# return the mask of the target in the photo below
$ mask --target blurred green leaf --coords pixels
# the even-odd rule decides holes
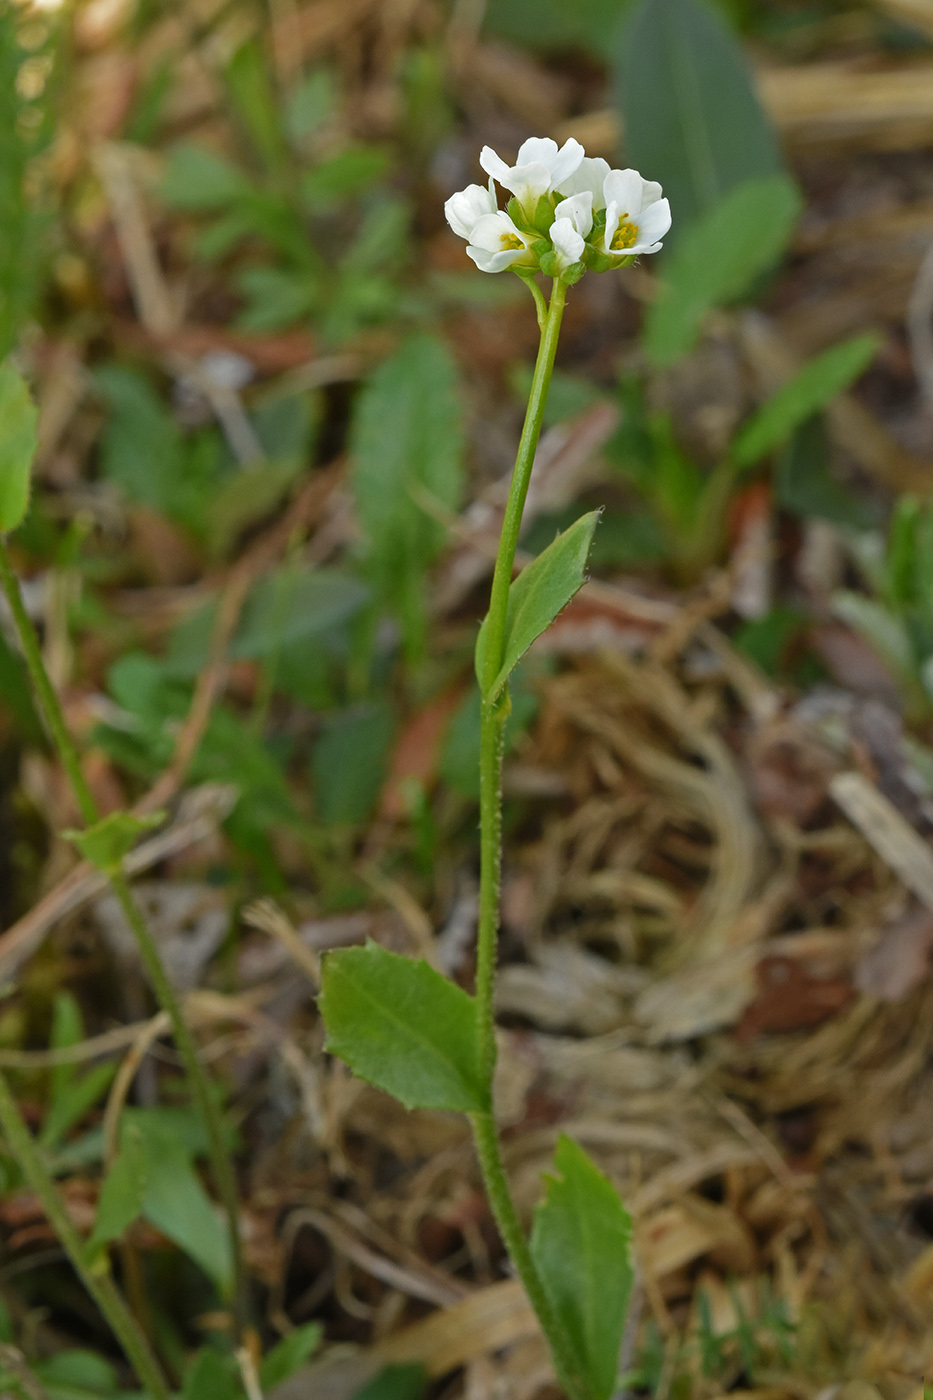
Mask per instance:
[[[284,127],[270,79],[268,66],[261,44],[252,40],[240,46],[227,66],[224,77],[236,113],[255,150],[267,168],[273,170],[279,165],[285,152]]]
[[[160,187],[160,193],[165,202],[178,209],[194,212],[220,211],[237,202],[254,190],[251,182],[229,161],[202,146],[186,143],[175,147],[169,157],[168,165]]]
[[[0,700],[5,703],[15,720],[23,738],[33,746],[42,746],[45,741],[44,730],[36,709],[25,664],[20,655],[13,649],[0,631]]]
[[[558,1176],[548,1176],[545,1201],[536,1208],[530,1247],[546,1293],[571,1342],[592,1400],[607,1400],[615,1393],[621,1342],[633,1277],[631,1254],[631,1221],[614,1187],[579,1146],[562,1133],[553,1159]]]
[[[163,824],[166,813],[161,811],[140,817],[126,810],[110,814],[93,825],[83,830],[66,830],[61,834],[76,845],[85,859],[104,873],[110,874],[119,871],[123,860],[143,833]]]
[[[99,1353],[83,1349],[62,1350],[52,1357],[37,1362],[34,1369],[51,1400],[94,1400],[98,1397],[117,1397],[119,1390],[119,1380],[115,1367]]]
[[[387,1367],[355,1393],[351,1400],[421,1400],[427,1385],[427,1375],[422,1365],[415,1363]]]
[[[630,6],[630,0],[576,0],[571,4],[564,0],[490,0],[484,19],[485,28],[523,48],[528,47],[540,50],[562,50],[579,48],[601,57],[610,55],[616,42],[620,18]]]
[[[70,1128],[84,1116],[106,1091],[116,1072],[114,1064],[98,1064],[79,1075],[78,1065],[66,1062],[53,1067],[50,1073],[49,1105],[39,1136],[39,1142],[45,1149],[54,1150]],[[84,1026],[79,1004],[70,992],[62,992],[55,998],[50,1039],[51,1049],[68,1049],[78,1044],[84,1038]]]
[[[142,1215],[193,1260],[215,1284],[222,1297],[228,1298],[232,1284],[232,1263],[228,1233],[194,1169],[185,1147],[156,1120],[141,1113],[135,1119],[144,1138],[148,1172],[142,1207]]]
[[[480,1061],[475,1002],[467,993],[422,961],[414,961],[389,952],[369,940],[364,948],[341,949],[324,954],[319,1005],[327,1031],[327,1051],[345,1060],[357,1075],[398,1098],[406,1107],[488,1112],[489,1092]]]
[[[645,332],[646,349],[652,361],[659,366],[669,365],[693,349],[706,315],[712,308],[730,303],[748,291],[754,281],[777,263],[790,237],[802,205],[797,187],[786,176],[777,175],[739,185],[687,229],[663,265],[661,293],[649,308]]]
[[[350,707],[326,720],[312,751],[312,769],[316,812],[321,821],[330,824],[358,825],[368,817],[378,797],[383,781],[388,753],[395,727],[395,718],[390,706],[383,701]]]
[[[351,437],[353,460],[352,487],[364,535],[364,558],[379,595],[401,617],[410,653],[420,650],[424,625],[424,572],[443,544],[446,529],[437,517],[458,510],[462,491],[462,415],[455,364],[447,347],[435,338],[421,333],[410,338],[366,383],[356,404]]]
[[[358,195],[379,181],[389,169],[389,154],[384,148],[371,144],[348,144],[336,155],[318,165],[306,174],[301,185],[302,198],[312,213],[325,211],[341,200]]]
[[[700,0],[643,0],[622,30],[618,53],[617,81],[625,132],[626,160],[649,179],[659,181],[671,203],[673,222],[667,245],[673,248],[701,216],[710,214],[736,186],[779,173],[782,164],[777,141],[755,92],[743,51],[719,15]]]
[[[731,639],[734,646],[753,661],[769,676],[777,675],[781,667],[786,649],[792,640],[799,635],[806,623],[806,617],[799,609],[779,606],[770,610],[765,616],[742,623],[736,630]]]
[[[903,621],[885,605],[862,594],[847,590],[838,590],[832,597],[833,613],[864,637],[890,669],[894,678],[902,682],[909,682],[915,673],[915,659],[909,633]]]
[[[326,68],[319,68],[308,74],[290,95],[286,105],[285,122],[288,133],[294,143],[300,146],[308,136],[312,135],[331,113],[335,100],[335,83],[332,75]]]
[[[510,586],[503,664],[485,700],[492,701],[500,693],[514,667],[536,639],[550,624],[585,582],[587,561],[593,537],[601,513],[597,510],[582,516],[528,565]],[[476,649],[476,672],[482,686],[488,619],[481,626]]]
[[[875,332],[859,335],[832,347],[807,363],[764,404],[744,426],[733,446],[734,458],[743,465],[753,463],[788,439],[794,430],[820,410],[864,373],[880,348],[881,339]]]
[[[231,1355],[221,1355],[211,1348],[202,1348],[186,1368],[179,1400],[244,1400],[245,1392],[236,1362]]]
[[[138,1126],[131,1123],[125,1126],[121,1134],[120,1152],[104,1180],[99,1199],[94,1227],[87,1246],[92,1250],[120,1237],[142,1212],[149,1171],[145,1141]]]
[[[238,287],[247,298],[247,304],[239,314],[236,323],[239,329],[254,332],[278,330],[292,325],[309,314],[318,299],[318,282],[305,272],[294,272],[271,266],[254,266],[242,270],[237,278]]]
[[[295,459],[272,461],[261,459],[243,467],[225,479],[217,491],[207,522],[208,539],[213,552],[219,555],[227,554],[244,530],[269,516],[281,503],[301,470],[301,463]]]
[[[259,1377],[263,1392],[273,1388],[293,1375],[318,1348],[323,1337],[323,1328],[319,1322],[311,1322],[297,1327],[272,1348],[262,1361]]]
[[[24,379],[10,362],[0,365],[0,533],[16,530],[25,517],[29,503],[31,467],[36,448],[37,412]]]
[[[843,487],[830,472],[832,450],[821,415],[817,415],[797,427],[779,460],[775,476],[776,496],[780,506],[801,516],[817,518],[857,529],[866,529],[871,523],[871,514],[865,503],[857,496]]]
[[[287,567],[261,579],[248,599],[231,651],[237,657],[261,658],[282,645],[300,641],[306,642],[335,625],[346,625],[367,602],[370,592],[366,584],[349,573],[334,569],[296,569]]]

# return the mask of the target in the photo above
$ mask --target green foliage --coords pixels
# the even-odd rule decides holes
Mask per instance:
[[[46,1360],[36,1362],[34,1370],[50,1400],[121,1400],[119,1380],[115,1367],[98,1353],[83,1349],[63,1350]]]
[[[865,530],[872,522],[871,512],[866,504],[837,481],[830,471],[831,450],[822,415],[816,415],[796,428],[778,460],[774,478],[777,501],[781,507],[800,516],[824,519],[845,527]]]
[[[33,746],[41,746],[44,741],[44,732],[34,702],[26,668],[22,659],[12,648],[0,631],[0,699],[9,709],[23,738]]]
[[[743,52],[719,15],[700,0],[642,0],[623,31],[618,52],[618,90],[625,131],[627,162],[661,183],[671,203],[674,220],[668,244],[673,247],[702,216],[710,214],[737,186],[778,174],[782,166],[777,141],[755,93]]]
[[[805,615],[798,609],[780,606],[772,609],[764,616],[741,624],[731,638],[734,646],[757,664],[766,674],[776,676],[780,671],[787,648],[800,633],[806,622]]]
[[[77,1064],[65,1062],[54,1066],[50,1072],[48,1108],[38,1137],[42,1148],[53,1151],[73,1126],[98,1102],[114,1078],[115,1066],[107,1063],[94,1066],[80,1074]],[[49,1046],[54,1049],[68,1049],[80,1043],[84,1036],[83,1019],[77,1001],[70,993],[62,992],[55,999]]]
[[[149,1173],[145,1139],[138,1125],[127,1123],[121,1135],[120,1152],[104,1180],[98,1203],[97,1215],[88,1246],[92,1254],[99,1248],[120,1237],[125,1231],[142,1213]]]
[[[137,816],[129,812],[114,812],[84,830],[64,830],[62,835],[73,842],[87,861],[106,874],[119,873],[123,860],[142,834],[162,824],[166,815],[164,811]]]
[[[409,655],[418,656],[423,646],[425,622],[424,584],[426,571],[445,541],[445,526],[436,518],[458,510],[462,491],[462,415],[455,364],[447,347],[430,335],[420,334],[412,337],[369,378],[356,403],[351,440],[354,498],[364,534],[363,555],[365,569],[373,581],[377,597],[384,599],[401,620]]]
[[[880,336],[867,332],[830,348],[807,363],[763,405],[743,428],[732,448],[736,459],[742,465],[753,463],[770,451],[786,442],[793,431],[830,403],[833,398],[847,388],[866,370],[880,348]]]
[[[202,1348],[186,1368],[179,1400],[243,1400],[244,1392],[241,1378],[234,1358],[209,1348]]]
[[[597,510],[582,516],[528,565],[510,587],[502,667],[483,699],[490,703],[500,694],[511,672],[531,645],[546,629],[586,581],[586,566],[593,537],[601,513]],[[476,651],[476,672],[482,686],[485,656],[487,623],[485,620],[478,636]]]
[[[577,0],[571,5],[562,0],[492,0],[486,11],[485,24],[489,30],[517,44],[543,50],[554,49],[580,48],[601,57],[611,56],[621,17],[629,6],[629,0]]]
[[[0,534],[16,529],[22,522],[28,509],[31,467],[36,448],[36,410],[24,380],[10,362],[0,365]]]
[[[366,1384],[355,1393],[351,1400],[421,1400],[427,1383],[426,1372],[421,1364],[413,1364],[389,1366],[385,1368],[372,1380]]]
[[[319,1347],[322,1337],[321,1323],[310,1322],[296,1328],[271,1349],[262,1361],[259,1378],[262,1391],[268,1391],[292,1376]]]
[[[740,184],[702,212],[680,238],[664,265],[661,293],[649,309],[645,331],[645,348],[655,365],[669,365],[693,348],[707,312],[741,297],[758,277],[770,270],[781,257],[802,206],[797,188],[786,176],[778,174]]]
[[[386,702],[369,702],[340,711],[326,721],[312,752],[312,767],[316,814],[326,824],[358,825],[369,816],[381,789],[389,747],[394,733],[395,721],[391,707]]]
[[[631,1257],[631,1221],[614,1187],[576,1143],[562,1133],[553,1158],[558,1176],[548,1176],[545,1201],[536,1208],[530,1246],[547,1295],[573,1346],[579,1371],[586,1379],[588,1394],[595,1400],[607,1400],[616,1390],[619,1352],[633,1276]]]
[[[407,1107],[482,1112],[489,1110],[489,1088],[480,1063],[475,1002],[469,995],[423,961],[416,962],[387,951],[371,941],[365,947],[332,951],[324,957],[319,1005],[328,1033],[327,1050],[345,1060],[360,1077],[394,1095]]]

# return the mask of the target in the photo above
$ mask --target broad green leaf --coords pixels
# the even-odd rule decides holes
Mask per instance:
[[[459,509],[462,487],[462,417],[455,364],[445,344],[427,334],[413,336],[371,376],[358,398],[351,434],[354,497],[363,532],[365,561],[386,604],[401,618],[410,649],[418,650],[424,625],[424,572],[444,542],[445,527],[438,518]]]
[[[427,1383],[427,1376],[423,1366],[417,1363],[411,1364],[388,1366],[355,1393],[351,1400],[420,1400],[424,1393]]]
[[[66,830],[61,834],[76,845],[84,858],[100,870],[108,874],[118,872],[123,860],[142,834],[162,824],[166,815],[164,811],[138,816],[130,812],[114,812],[84,830]]]
[[[142,1211],[149,1171],[145,1143],[138,1126],[128,1124],[122,1133],[119,1155],[105,1178],[99,1199],[95,1224],[89,1243],[91,1249],[118,1238],[138,1218]]]
[[[320,1322],[311,1322],[296,1328],[271,1349],[262,1362],[259,1375],[262,1391],[267,1391],[284,1381],[294,1374],[317,1349],[322,1339],[323,1331]]]
[[[382,785],[388,751],[396,724],[391,707],[385,703],[374,702],[341,711],[326,721],[312,751],[312,767],[316,813],[324,823],[354,825],[363,822],[372,810]]]
[[[600,510],[582,516],[562,534],[557,537],[513,582],[510,588],[503,663],[486,699],[492,701],[500,693],[514,667],[539,635],[545,631],[585,582],[587,561]],[[476,651],[476,671],[482,687],[488,621],[484,621],[479,634]]]
[[[227,1230],[195,1171],[183,1145],[155,1121],[140,1114],[136,1120],[144,1134],[149,1169],[141,1214],[202,1268],[213,1281],[223,1297],[228,1297],[232,1282],[232,1261]]]
[[[620,102],[625,131],[626,161],[652,180],[659,181],[671,203],[673,223],[667,246],[673,247],[697,220],[715,209],[730,191],[745,182],[776,174],[781,168],[781,158],[774,133],[754,91],[745,57],[721,16],[700,0],[643,0],[621,33],[618,74]]]
[[[546,1293],[571,1342],[592,1400],[608,1400],[615,1390],[621,1341],[633,1276],[631,1257],[631,1221],[614,1187],[576,1143],[561,1134],[554,1159],[557,1176],[548,1177],[545,1201],[536,1208],[530,1247]]]
[[[398,1098],[406,1107],[488,1112],[490,1100],[479,1057],[478,1032],[475,1001],[469,995],[422,960],[417,962],[389,952],[370,941],[364,947],[333,951],[325,955],[319,1004],[327,1031],[327,1050],[345,1060],[357,1075]]]
[[[23,379],[10,362],[0,365],[0,534],[14,530],[22,523],[28,509],[31,467],[36,448],[36,433],[37,411]]]
[[[862,374],[877,354],[881,341],[879,335],[869,333],[856,336],[822,353],[806,364],[759,409],[741,431],[733,447],[733,456],[741,464],[753,463],[788,439],[796,428],[826,406]]]
[[[749,290],[752,283],[776,264],[788,242],[802,205],[797,187],[785,175],[776,175],[739,185],[687,229],[662,267],[662,289],[650,308],[646,324],[646,350],[656,365],[669,365],[691,350],[700,332],[704,318],[712,308],[730,303]]]
[[[185,1370],[180,1400],[244,1400],[245,1392],[235,1359],[230,1355],[222,1355],[210,1348],[202,1348]]]
[[[183,143],[171,152],[167,170],[160,188],[162,198],[176,208],[195,212],[221,210],[249,195],[253,188],[248,180],[228,161],[202,146]]]
[[[83,1349],[69,1349],[36,1363],[35,1370],[50,1396],[60,1400],[78,1400],[78,1397],[114,1396],[118,1395],[119,1379],[115,1367],[97,1352]]]

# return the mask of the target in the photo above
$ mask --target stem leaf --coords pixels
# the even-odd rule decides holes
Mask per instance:
[[[138,1127],[127,1123],[122,1134],[120,1153],[106,1177],[100,1195],[95,1223],[88,1247],[93,1250],[121,1236],[128,1227],[142,1212],[149,1172],[145,1141]]]
[[[530,1247],[545,1290],[572,1343],[592,1400],[609,1400],[616,1386],[620,1347],[633,1276],[631,1257],[631,1221],[616,1191],[583,1150],[566,1135],[560,1135],[554,1161],[559,1176],[548,1176],[545,1201],[536,1209]]]
[[[406,1107],[476,1112],[489,1111],[490,1093],[480,1062],[477,1014],[474,999],[426,963],[391,953],[369,940],[365,947],[328,952],[323,962],[320,1008],[328,1033],[326,1049],[346,1061],[357,1075],[398,1098]]]
[[[511,672],[531,645],[547,628],[585,582],[587,560],[601,511],[597,510],[584,515],[561,534],[527,567],[510,586],[502,666],[488,694],[483,696],[486,703],[492,703],[501,692]],[[485,620],[479,634],[476,650],[476,672],[482,686],[488,626]]]
[[[0,367],[0,532],[13,531],[23,522],[29,504],[30,470],[36,447],[36,432],[37,412],[24,380],[8,361]]]
[[[91,826],[83,830],[68,829],[60,833],[76,845],[85,859],[104,873],[109,875],[119,872],[124,858],[132,848],[141,834],[162,824],[166,815],[164,811],[138,816],[129,812],[121,811],[110,814]]]

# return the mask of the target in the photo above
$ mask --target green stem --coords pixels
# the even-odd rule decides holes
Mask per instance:
[[[135,937],[158,1002],[169,1016],[176,1044],[183,1061],[191,1091],[206,1126],[212,1175],[227,1217],[234,1273],[238,1325],[242,1323],[245,1300],[239,1228],[239,1205],[233,1168],[225,1148],[222,1115],[212,1095],[209,1080],[154,941],[136,905],[125,877],[120,873],[107,876]],[[35,691],[87,826],[99,821],[99,810],[82,771],[79,757],[59,702],[44,665],[38,638],[23,604],[20,588],[10,561],[4,538],[0,535],[0,579],[11,610]]]
[[[39,1198],[46,1216],[77,1272],[121,1345],[139,1380],[153,1400],[170,1400],[170,1390],[148,1341],[133,1316],[108,1270],[100,1273],[89,1268],[84,1244],[69,1216],[53,1180],[47,1170],[10,1090],[6,1077],[0,1071],[0,1123],[7,1146],[18,1164],[27,1183]]]
[[[589,1400],[584,1378],[580,1375],[568,1337],[545,1292],[514,1204],[504,1169],[494,1117],[490,1114],[470,1114],[477,1152],[487,1193],[501,1237],[516,1268],[548,1342],[559,1379],[571,1400]]]
[[[494,701],[488,700],[502,664],[505,646],[509,593],[522,518],[553,368],[566,296],[566,286],[556,278],[545,316],[540,290],[532,285],[539,307],[540,343],[527,410],[502,527],[486,624],[486,653],[481,677],[480,798],[481,853],[476,989],[481,1061],[491,1086],[496,1060],[494,1004],[501,866],[501,776],[505,726],[511,706],[506,687]],[[578,1372],[569,1338],[549,1301],[511,1197],[492,1113],[471,1115],[479,1162],[497,1225],[549,1343],[558,1375],[571,1400],[586,1400],[586,1384]]]

